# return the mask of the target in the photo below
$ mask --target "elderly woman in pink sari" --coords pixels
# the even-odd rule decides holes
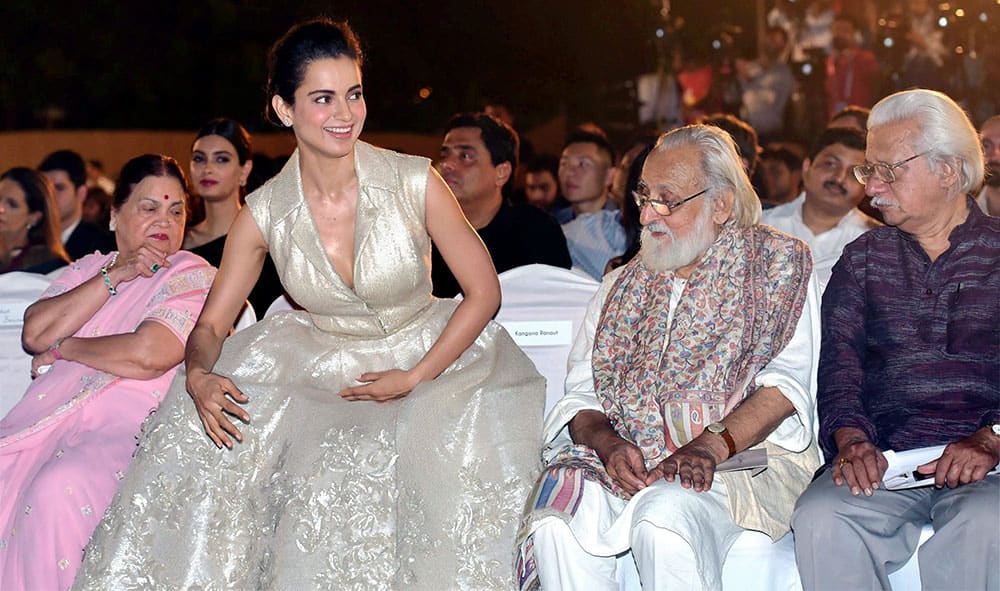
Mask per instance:
[[[26,312],[22,340],[25,349],[33,354],[32,371],[35,378],[23,397],[0,423],[0,589],[67,589],[71,585],[88,539],[111,500],[130,461],[142,423],[158,407],[182,359],[186,339],[200,313],[215,271],[200,257],[180,250],[186,218],[186,181],[175,160],[155,154],[133,158],[123,168],[116,192],[111,221],[119,251],[108,254],[94,253],[74,262]]]

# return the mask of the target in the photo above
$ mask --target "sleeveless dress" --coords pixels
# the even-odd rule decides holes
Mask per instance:
[[[538,470],[544,380],[503,329],[492,321],[470,347],[437,379],[421,384],[403,399],[384,403],[343,400],[336,394],[364,372],[412,367],[438,339],[457,303],[431,297],[429,240],[423,219],[429,160],[381,150],[358,141],[355,150],[359,186],[353,291],[341,280],[326,257],[302,192],[297,152],[279,175],[247,199],[287,291],[305,310],[280,312],[228,338],[214,371],[231,378],[250,399],[246,406],[252,423],[240,426],[245,438],[231,450],[217,450],[206,435],[184,385],[183,368],[158,413],[147,423],[138,453],[120,491],[88,547],[75,588],[328,589],[513,589],[514,534],[527,492]]]

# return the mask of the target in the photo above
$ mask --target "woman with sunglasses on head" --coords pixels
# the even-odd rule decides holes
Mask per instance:
[[[346,25],[319,18],[293,27],[272,49],[269,89],[271,114],[294,133],[299,147],[279,174],[251,196],[231,228],[220,271],[186,351],[186,370],[149,426],[121,493],[93,539],[77,586],[96,589],[142,586],[302,589],[511,589],[514,584],[510,557],[520,512],[537,467],[545,382],[503,329],[490,321],[499,304],[499,285],[489,255],[445,183],[424,158],[399,154],[358,141],[366,116],[357,39]],[[305,310],[277,313],[230,337],[225,336],[270,251],[287,291]],[[432,298],[429,263],[432,238],[464,290],[462,302]]]
[[[224,246],[230,228],[241,209],[253,166],[251,137],[241,124],[231,119],[219,118],[208,121],[199,131],[192,146],[190,169],[193,190],[203,203],[205,219],[187,229],[184,241],[184,248],[202,257],[216,268],[221,264]],[[267,255],[261,273],[248,298],[257,316],[262,317],[272,302],[284,293],[272,260]]]

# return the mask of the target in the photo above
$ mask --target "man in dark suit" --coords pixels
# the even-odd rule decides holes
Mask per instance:
[[[59,211],[60,225],[64,246],[71,259],[75,260],[95,251],[108,252],[116,249],[114,237],[108,230],[82,220],[83,204],[87,195],[85,162],[79,154],[70,150],[59,150],[48,155],[37,168],[53,183]]]

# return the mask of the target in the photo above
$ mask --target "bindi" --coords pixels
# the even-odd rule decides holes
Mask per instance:
[[[166,194],[164,194],[163,197],[164,201],[169,200],[170,196]]]

